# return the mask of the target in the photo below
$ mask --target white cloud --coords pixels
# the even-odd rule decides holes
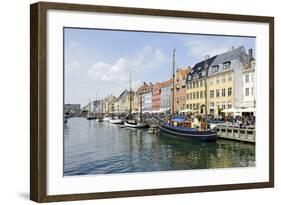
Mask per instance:
[[[95,63],[88,71],[89,77],[97,81],[104,82],[112,82],[116,83],[116,81],[123,82],[129,82],[129,71],[132,70],[133,72],[138,71],[144,71],[148,69],[152,69],[156,68],[160,65],[165,62],[165,56],[160,49],[155,49],[147,45],[134,55],[129,57],[121,57],[113,63],[99,62]]]
[[[218,42],[214,41],[206,40],[202,38],[202,39],[199,40],[187,41],[185,44],[188,50],[188,52],[190,55],[198,60],[202,60],[204,59],[206,55],[209,55],[211,57],[225,52],[230,49],[229,45],[223,44],[218,44]]]

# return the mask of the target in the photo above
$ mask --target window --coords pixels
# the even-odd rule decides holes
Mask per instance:
[[[254,96],[254,88],[252,86],[251,91],[251,95]]]
[[[251,82],[254,82],[254,73],[252,73],[251,76]]]
[[[199,91],[197,91],[196,96],[198,100],[199,98]]]
[[[232,94],[232,88],[230,88],[232,87],[228,88],[228,96],[231,96]]]
[[[189,83],[187,83],[187,89],[189,89]]]
[[[219,84],[220,82],[220,78],[218,76],[216,79],[216,84]]]
[[[230,73],[228,76],[228,81],[232,81],[232,75]]]
[[[203,81],[201,79],[200,81],[200,87],[204,86],[203,85]]]
[[[222,102],[222,109],[225,109],[226,107],[225,102]]]
[[[212,67],[212,73],[214,73],[218,72],[218,69],[219,67],[220,66],[216,65]]]
[[[192,93],[190,93],[190,100],[192,100]]]
[[[192,89],[192,82],[190,82],[190,89]]]
[[[230,103],[228,103],[227,106],[228,109],[232,108],[232,104]]]
[[[189,100],[189,93],[187,93],[187,100]]]
[[[189,104],[187,104],[187,109],[189,109]]]
[[[210,98],[213,98],[214,96],[214,90],[210,90]]]
[[[193,99],[195,99],[195,92],[193,92]]]
[[[193,88],[195,88],[195,82],[193,82]]]
[[[190,74],[188,77],[188,80],[191,80],[192,79]]]
[[[248,96],[249,96],[249,88],[246,88],[245,91],[245,95]]]
[[[216,92],[216,97],[219,97],[220,95],[219,89],[217,89]]]
[[[225,88],[223,88],[222,91],[222,96],[225,97]]]
[[[209,80],[210,87],[211,86],[213,85],[213,80]]]
[[[223,65],[223,70],[226,70],[230,68],[230,62],[225,62]]]
[[[203,98],[203,91],[200,91],[200,98]]]
[[[224,83],[226,82],[226,77],[224,76],[223,75],[221,80],[223,84]]]
[[[210,108],[213,108],[214,106],[214,102],[210,102]]]
[[[196,80],[196,88],[198,88],[199,84],[198,80],[197,82]]]
[[[203,78],[206,74],[206,71],[202,71],[201,74],[202,72],[202,76]]]
[[[249,81],[249,74],[246,74],[245,77],[245,82],[248,83]]]

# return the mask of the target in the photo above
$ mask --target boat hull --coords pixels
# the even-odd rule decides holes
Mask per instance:
[[[158,127],[159,131],[160,134],[164,134],[169,136],[172,137],[184,139],[201,141],[204,142],[213,142],[217,140],[218,139],[218,135],[216,130],[197,131],[198,130],[181,130],[177,129],[172,126],[160,125],[159,123]]]
[[[98,122],[102,122],[104,120],[100,118],[97,118],[96,121]]]
[[[116,119],[118,120],[109,120],[110,123],[115,124],[124,124],[124,121],[120,119]]]
[[[144,123],[138,123],[140,122],[136,123],[124,122],[125,125],[129,127],[136,128],[147,128],[148,126],[148,124]]]

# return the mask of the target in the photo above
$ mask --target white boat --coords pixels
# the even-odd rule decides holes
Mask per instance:
[[[108,117],[104,117],[103,120],[104,121],[108,122],[109,120],[110,122],[110,118]]]
[[[121,119],[110,119],[109,122],[113,124],[122,124],[125,122]]]
[[[147,128],[148,126],[148,124],[143,122],[138,122],[135,120],[127,120],[129,121],[125,121],[124,124],[129,127],[136,128]]]
[[[97,123],[98,122],[102,122],[104,120],[101,118],[96,118]]]

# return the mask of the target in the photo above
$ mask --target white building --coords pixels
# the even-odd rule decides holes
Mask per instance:
[[[245,108],[253,108],[255,107],[256,95],[256,83],[255,78],[256,80],[255,71],[255,60],[252,55],[252,51],[250,48],[249,53],[249,60],[247,64],[245,66],[243,72],[243,103],[238,107]]]

